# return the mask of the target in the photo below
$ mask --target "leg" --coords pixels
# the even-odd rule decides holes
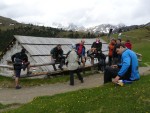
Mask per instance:
[[[83,78],[80,73],[79,69],[75,70],[77,74],[79,81],[80,79],[82,84],[83,82]]]
[[[94,57],[91,57],[91,64],[93,67],[94,63]]]
[[[55,64],[52,65],[55,71],[57,71]]]
[[[19,85],[19,81],[21,70],[20,68],[19,70],[15,70],[15,77],[16,75],[15,80],[16,89],[20,89],[21,87]]]
[[[56,59],[53,58],[51,54],[51,62],[54,64],[52,65],[54,70],[57,71],[55,64],[56,60]]]
[[[62,68],[64,64],[65,60],[63,57],[60,59],[60,63],[59,67],[62,71],[64,69]]]
[[[85,73],[85,63],[86,61],[85,57],[81,57],[81,60],[83,65],[82,69],[84,75]]]
[[[116,77],[119,70],[118,68],[106,67],[104,73],[104,84],[110,82],[112,82],[112,78],[115,78]]]
[[[74,85],[74,74],[73,70],[70,70],[69,74],[70,72],[70,85]]]

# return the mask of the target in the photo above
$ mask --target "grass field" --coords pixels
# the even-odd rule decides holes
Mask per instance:
[[[9,113],[149,113],[150,111],[150,84],[149,86],[150,80],[150,75],[146,76],[142,76],[140,80],[135,82],[132,84],[127,84],[123,87],[117,86],[111,83],[104,85],[103,86],[90,89],[85,89],[77,91],[51,96],[38,97],[36,98],[31,102],[20,107],[20,108],[6,112]]]

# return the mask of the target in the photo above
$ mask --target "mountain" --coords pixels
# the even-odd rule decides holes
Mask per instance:
[[[123,24],[114,25],[108,24],[103,24],[96,26],[88,28],[86,28],[83,26],[79,26],[72,23],[71,22],[68,26],[64,26],[61,24],[57,23],[53,23],[52,26],[56,28],[57,28],[61,29],[59,28],[66,30],[71,31],[69,30],[76,31],[82,31],[86,32],[99,33],[108,33],[110,29],[114,29],[113,30],[123,27],[125,27],[125,25]]]
[[[87,29],[88,32],[101,33],[109,33],[109,30],[112,29],[114,30],[122,27],[126,27],[125,26],[124,24],[113,25],[109,24],[103,24],[93,27]]]
[[[72,23],[68,24],[70,25],[65,26],[59,23],[54,23],[53,22],[52,27],[65,30],[70,31],[70,30],[75,31],[86,31],[86,28],[83,26],[76,25]]]
[[[11,25],[19,23],[18,22],[9,18],[4,17],[0,16],[0,25]]]

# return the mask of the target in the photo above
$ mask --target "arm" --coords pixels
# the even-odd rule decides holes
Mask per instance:
[[[11,59],[14,64],[14,59],[16,56],[16,54],[15,54],[11,56]]]
[[[121,68],[119,72],[118,71],[118,76],[120,76],[120,77],[124,75],[127,71],[130,66],[131,59],[129,55],[123,55],[122,58],[123,56],[123,60]]]

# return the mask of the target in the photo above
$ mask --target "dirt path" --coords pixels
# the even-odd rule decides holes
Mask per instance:
[[[38,96],[51,95],[62,93],[66,92],[73,91],[80,89],[89,88],[99,86],[103,84],[103,75],[97,74],[95,74],[84,78],[84,83],[80,83],[80,81],[79,80],[75,80],[75,85],[70,87],[69,82],[63,83],[58,83],[54,84],[46,85],[37,86],[28,88],[23,88],[19,90],[16,90],[12,88],[1,88],[0,91],[0,103],[4,104],[19,103],[26,103],[32,101],[33,99],[34,98]]]
[[[54,84],[46,85],[37,86],[28,88],[23,88],[19,90],[16,90],[12,88],[1,88],[0,91],[0,103],[4,104],[19,103],[26,103],[32,101],[35,97],[39,96],[52,95],[66,92],[73,91],[86,88],[90,88],[99,86],[103,84],[103,74],[95,74],[84,78],[84,83],[80,83],[80,81],[79,80],[75,80],[75,85],[70,87],[69,82],[63,83],[58,83]],[[139,69],[141,75],[145,75],[150,73],[150,67],[144,67]]]

